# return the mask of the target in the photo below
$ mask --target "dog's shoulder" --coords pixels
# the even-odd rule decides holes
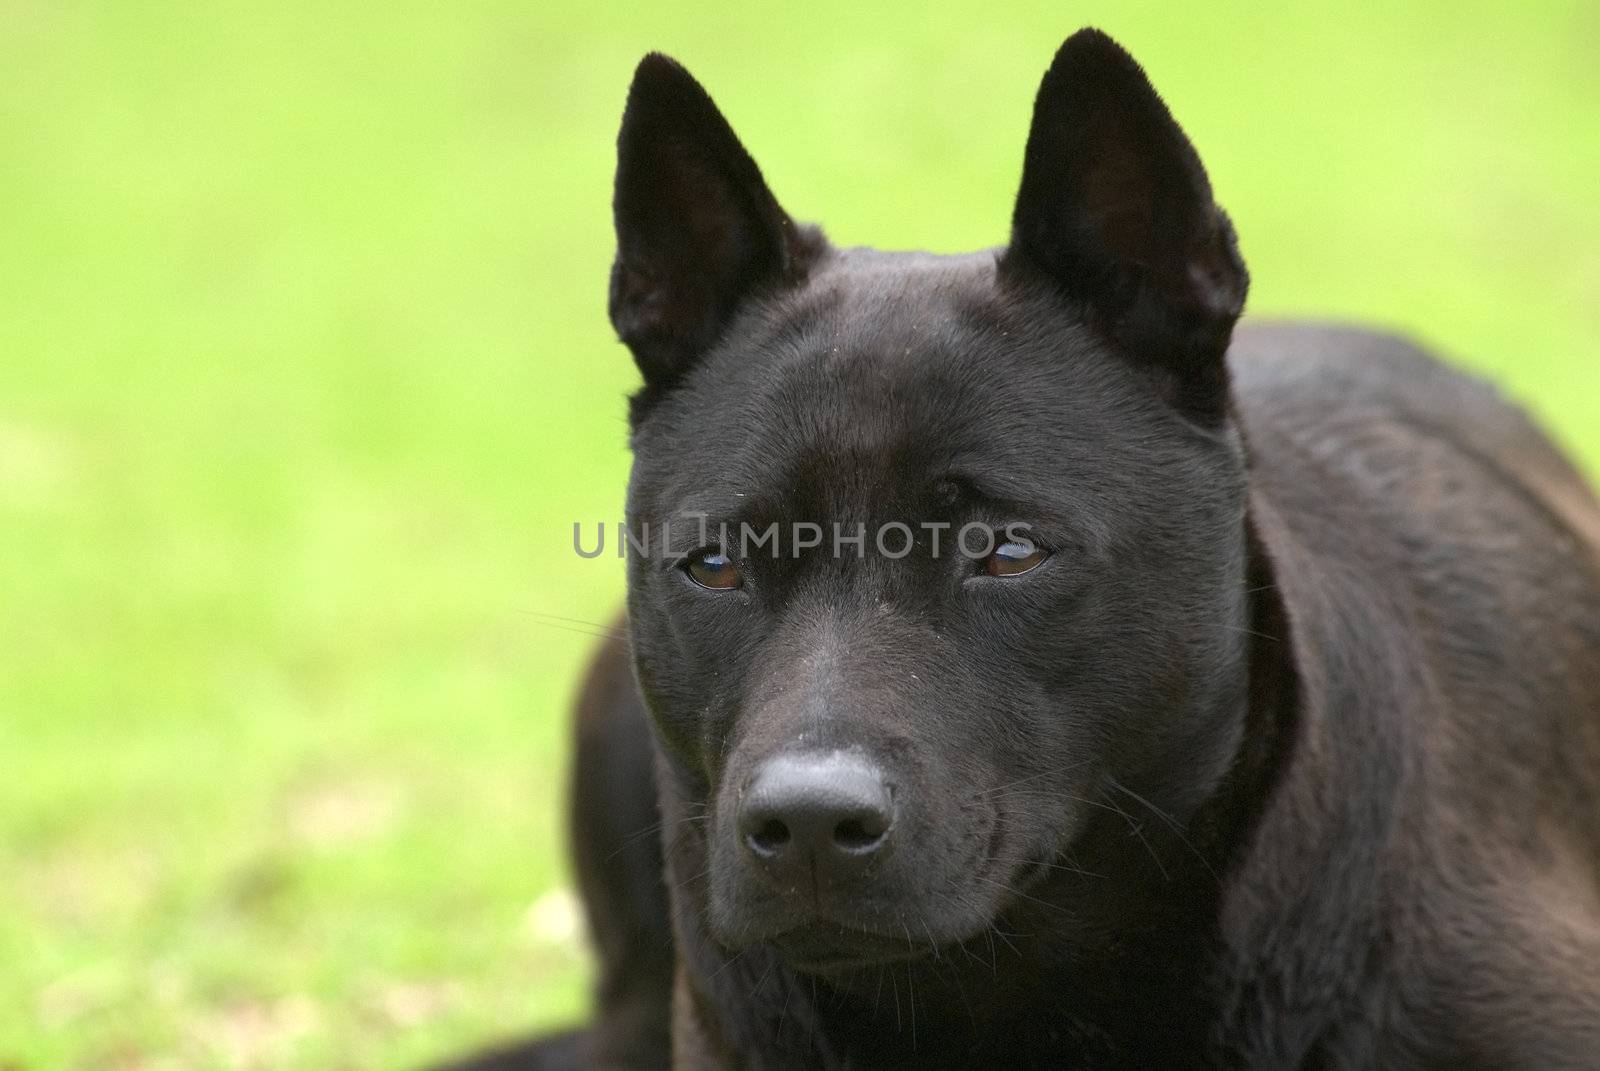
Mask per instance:
[[[1252,466],[1262,484],[1305,489],[1318,500],[1311,512],[1370,538],[1415,532],[1464,563],[1493,557],[1501,568],[1519,568],[1534,574],[1550,573],[1552,564],[1525,553],[1507,554],[1509,538],[1560,551],[1565,568],[1576,558],[1582,571],[1600,570],[1600,510],[1584,479],[1521,409],[1488,382],[1444,364],[1421,347],[1399,336],[1344,326],[1309,323],[1266,323],[1241,326],[1230,351],[1230,366],[1241,423],[1252,446]]]
[[[1485,382],[1452,369],[1403,339],[1346,328],[1268,324],[1240,331],[1231,358],[1241,420],[1249,444],[1254,494],[1272,504],[1279,548],[1293,547],[1337,596],[1342,635],[1382,637],[1381,651],[1434,723],[1470,727],[1468,752],[1520,739],[1556,762],[1556,749],[1600,750],[1600,738],[1587,720],[1600,721],[1591,683],[1600,668],[1600,508],[1582,478],[1522,412]],[[1448,755],[1447,736],[1432,738],[1429,756]],[[1528,770],[1527,801],[1542,797],[1534,771]],[[1527,664],[1530,649],[1545,652],[1535,665]]]
[[[1398,334],[1333,323],[1254,321],[1239,326],[1229,352],[1229,365],[1242,418],[1248,428],[1270,423],[1313,449],[1321,438],[1345,450],[1353,437],[1380,425],[1444,437],[1460,445],[1497,440],[1524,446],[1545,441],[1532,423],[1490,383],[1448,366],[1418,344]]]
[[[1350,433],[1381,424],[1450,441],[1458,451],[1497,459],[1515,479],[1526,479],[1540,471],[1547,478],[1582,489],[1585,482],[1524,411],[1490,382],[1447,364],[1414,341],[1397,334],[1331,323],[1266,321],[1241,324],[1228,356],[1241,416],[1248,427],[1272,422],[1304,442],[1325,434],[1342,447],[1348,447]]]

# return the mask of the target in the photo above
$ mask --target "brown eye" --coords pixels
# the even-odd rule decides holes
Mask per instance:
[[[713,547],[697,552],[688,559],[684,567],[691,579],[702,587],[713,590],[727,590],[739,587],[742,582],[742,575],[734,561]]]
[[[1034,569],[1048,557],[1048,552],[1038,545],[1018,542],[1003,542],[997,546],[985,562],[985,570],[988,575],[996,577],[1009,577],[1024,574]]]

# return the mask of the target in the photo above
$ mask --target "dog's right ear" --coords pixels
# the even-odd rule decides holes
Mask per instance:
[[[676,382],[715,341],[741,301],[759,292],[798,279],[821,236],[800,233],[769,191],[756,165],[703,88],[674,59],[652,52],[639,63],[630,89],[620,132],[613,208],[618,246],[610,282],[609,313],[616,331],[632,351],[646,385],[635,401],[635,413]]]
[[[1217,204],[1197,153],[1133,58],[1106,35],[1088,28],[1066,39],[1039,88],[1014,215],[1012,242],[1001,263],[1004,274],[1048,279],[1060,293],[1078,303],[1134,364],[1149,373],[1163,395],[1194,420],[1213,426],[1225,418],[1228,391],[1225,353],[1248,288],[1248,277],[1227,216]]]

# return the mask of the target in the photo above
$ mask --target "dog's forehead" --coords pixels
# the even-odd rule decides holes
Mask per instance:
[[[1093,437],[1095,403],[1069,384],[1063,351],[1080,338],[1064,315],[1052,334],[999,291],[993,252],[957,256],[848,250],[835,254],[802,288],[773,300],[738,328],[674,408],[673,442],[659,444],[673,459],[660,505],[669,509],[693,501],[717,512],[723,498],[783,500],[781,510],[866,516],[908,507],[950,476],[972,471],[1027,473],[1043,454],[1066,461]]]
[[[919,251],[887,251],[862,247],[836,250],[820,264],[803,289],[804,294],[818,298],[832,297],[865,305],[880,305],[898,300],[934,304],[939,300],[992,293],[996,282],[999,258],[994,250],[955,254],[938,254]]]
[[[775,308],[776,339],[752,355],[742,372],[743,390],[764,416],[762,431],[752,439],[751,461],[781,460],[798,452],[856,464],[893,466],[904,477],[917,467],[938,467],[977,407],[1004,393],[1004,383],[985,383],[974,373],[982,363],[977,351],[987,330],[981,313],[994,299],[994,259],[989,254],[949,257],[915,253],[888,254],[870,250],[849,250],[840,254],[784,307]]]
[[[1140,374],[1110,352],[1072,307],[1052,291],[1003,285],[992,253],[957,256],[839,252],[803,285],[750,309],[682,388],[670,395],[635,439],[636,466],[630,501],[648,518],[700,515],[723,521],[919,522],[942,509],[950,486],[975,490],[989,512],[1018,514],[1096,531],[1137,515],[1158,486],[1178,496],[1203,493],[1232,449],[1202,441],[1159,402]]]
[[[870,249],[853,249],[836,252],[787,303],[773,307],[774,324],[780,330],[797,328],[812,356],[829,369],[841,373],[850,365],[869,365],[880,376],[894,372],[914,377],[933,350],[949,347],[972,328],[972,320],[996,301],[996,263],[992,252],[950,256],[921,253],[887,253]]]

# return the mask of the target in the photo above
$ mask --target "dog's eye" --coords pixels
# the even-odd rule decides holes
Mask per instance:
[[[683,567],[691,579],[700,586],[712,590],[729,590],[739,587],[742,582],[742,575],[736,563],[716,548],[708,548],[696,552],[688,558]]]
[[[1009,577],[1024,574],[1038,567],[1048,556],[1048,551],[1035,544],[1015,542],[1003,542],[997,546],[984,563],[985,572],[992,577]]]

